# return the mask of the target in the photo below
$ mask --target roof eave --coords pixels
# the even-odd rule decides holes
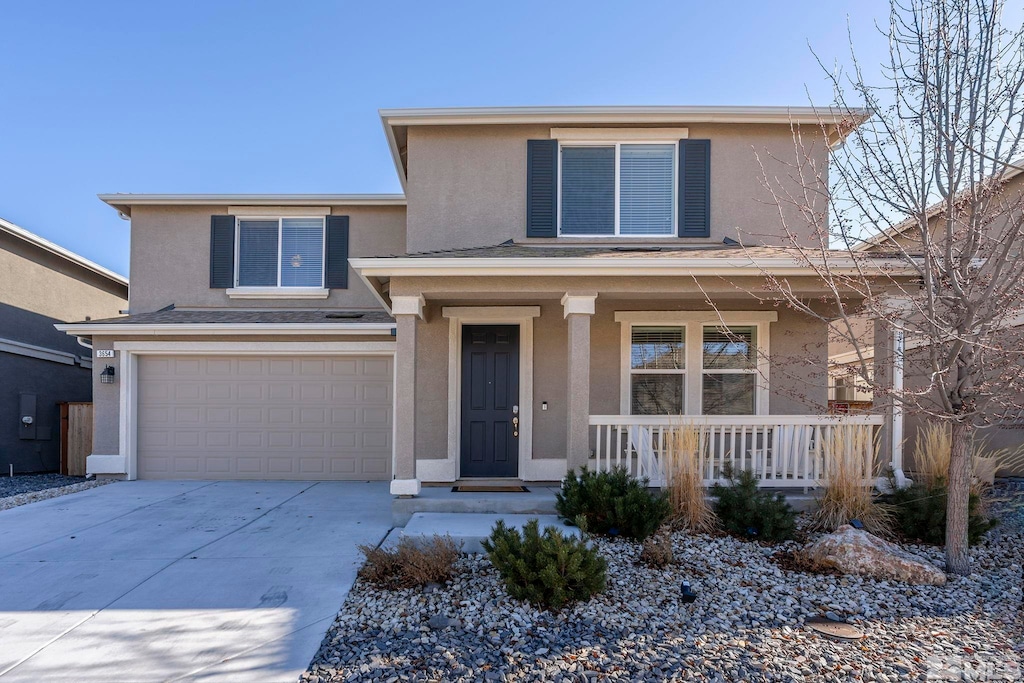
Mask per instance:
[[[572,276],[635,275],[639,272],[653,276],[762,276],[768,274],[780,276],[815,276],[815,272],[809,270],[806,261],[790,258],[731,259],[719,258],[596,259],[576,257],[520,258],[468,258],[352,258],[349,262],[361,278],[405,276],[504,276],[559,275]],[[837,275],[872,274],[909,277],[917,273],[905,261],[893,259],[874,259],[869,263],[846,259],[828,264],[830,272]]]
[[[768,106],[548,106],[521,107],[414,108],[380,109],[379,114],[402,187],[406,190],[407,174],[396,139],[395,128],[416,125],[425,125],[604,124],[645,124],[654,123],[675,124],[698,123],[765,123],[834,126],[852,121],[853,126],[845,127],[842,135],[831,144],[839,144],[848,132],[872,116],[871,110],[863,108],[836,108]]]
[[[100,200],[127,216],[131,216],[131,207],[143,205],[155,206],[174,205],[188,206],[209,205],[280,206],[405,206],[407,202],[404,194],[130,194],[114,193],[97,195]]]
[[[65,260],[108,279],[117,285],[127,288],[129,283],[127,278],[104,267],[4,219],[0,218],[0,230],[16,237],[38,248],[53,254]]]
[[[81,322],[60,324],[53,326],[58,330],[74,336],[109,335],[113,336],[192,335],[286,335],[290,334],[313,335],[390,335],[395,328],[395,323],[358,323],[336,324],[278,323],[101,323]]]

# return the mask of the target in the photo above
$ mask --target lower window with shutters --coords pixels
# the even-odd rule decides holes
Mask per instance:
[[[324,286],[325,256],[325,240],[324,217],[260,218],[238,218],[237,228],[235,288],[228,290],[228,295],[237,298],[265,298],[277,296],[308,296],[316,298],[326,297],[328,293]]]

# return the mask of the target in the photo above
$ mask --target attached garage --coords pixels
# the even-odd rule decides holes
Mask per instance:
[[[387,480],[391,478],[393,401],[393,357],[382,355],[295,356],[217,355],[139,355],[137,371],[137,474],[143,479]]]

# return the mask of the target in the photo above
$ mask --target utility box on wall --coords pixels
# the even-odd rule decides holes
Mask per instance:
[[[18,415],[19,425],[19,438],[25,440],[35,440],[37,437],[37,423],[38,419],[37,410],[37,396],[33,393],[19,393],[19,411]]]

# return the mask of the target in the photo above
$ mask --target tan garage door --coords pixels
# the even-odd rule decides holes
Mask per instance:
[[[290,357],[164,356],[140,356],[138,368],[138,476],[145,479],[254,479],[343,480],[390,479],[392,450],[392,358],[381,356]]]

